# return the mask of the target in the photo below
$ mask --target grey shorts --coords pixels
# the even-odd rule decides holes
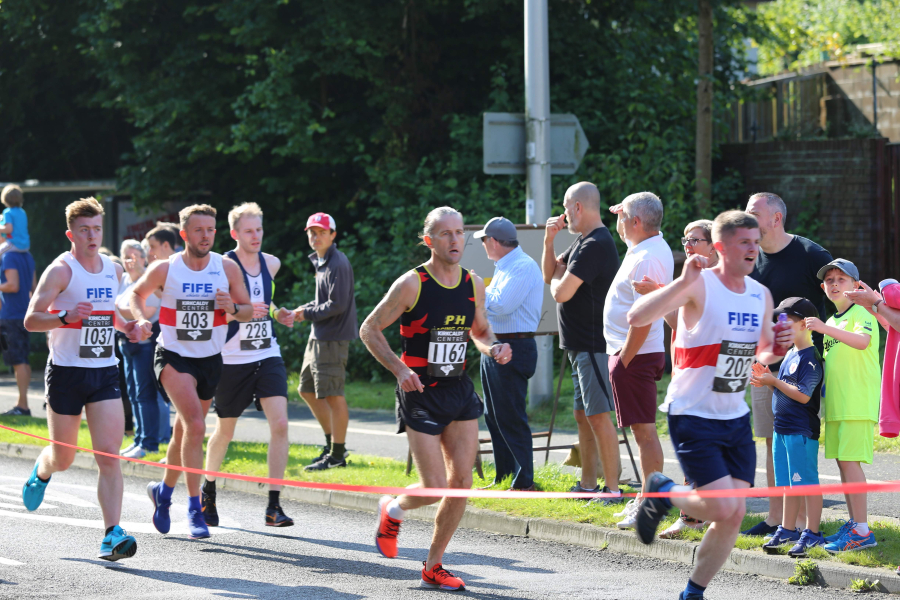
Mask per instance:
[[[4,319],[0,321],[0,334],[3,338],[3,352],[2,356],[5,363],[10,366],[13,366],[27,363],[30,347],[30,334],[25,328],[23,319]]]
[[[773,389],[767,386],[751,387],[751,394],[753,421],[753,428],[755,437],[766,438],[772,438],[774,431],[774,416],[772,407]]]
[[[344,396],[345,375],[349,349],[349,341],[324,341],[309,339],[305,352],[300,377],[300,383],[299,392],[304,393],[315,393],[316,398],[325,398],[331,396]]]
[[[609,359],[607,353],[595,353],[567,351],[572,368],[572,378],[574,386],[574,410],[583,410],[586,416],[591,416],[614,411],[614,403],[612,395],[608,366]],[[599,371],[600,379],[596,376]]]

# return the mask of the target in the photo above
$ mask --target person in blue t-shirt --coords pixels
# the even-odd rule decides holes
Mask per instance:
[[[793,487],[818,484],[818,453],[820,429],[820,390],[824,372],[824,366],[818,351],[813,344],[811,330],[806,328],[805,319],[819,316],[816,307],[806,298],[791,297],[784,300],[775,310],[773,315],[785,314],[794,333],[794,345],[785,355],[776,379],[765,365],[754,364],[750,383],[755,387],[767,386],[773,388],[774,437],[773,446],[775,485]],[[783,520],[773,536],[762,548],[769,554],[782,545],[793,543],[788,555],[794,557],[804,557],[808,548],[822,545],[826,542],[819,529],[823,504],[822,495],[790,496],[785,497]],[[806,527],[803,532],[794,528],[804,498],[807,511]]]
[[[21,252],[27,252],[30,248],[30,238],[28,230],[27,216],[23,208],[24,198],[21,187],[11,184],[4,187],[0,195],[0,202],[6,207],[0,216],[0,234],[5,240],[0,246],[0,255],[10,251]]]
[[[31,416],[27,400],[27,392],[31,377],[31,369],[28,361],[30,336],[24,325],[24,319],[32,293],[36,286],[35,261],[29,252],[6,252],[0,259],[0,294],[2,294],[2,306],[0,306],[0,339],[3,349],[3,361],[14,369],[19,395],[17,405],[5,414]]]

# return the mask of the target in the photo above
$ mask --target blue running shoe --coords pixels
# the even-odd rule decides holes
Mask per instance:
[[[777,525],[768,525],[764,520],[749,529],[741,532],[742,535],[755,536],[766,536],[775,534],[779,526]]]
[[[203,514],[202,510],[191,510],[189,507],[188,514],[188,524],[190,535],[190,539],[202,539],[210,537],[209,530]]]
[[[805,529],[801,535],[799,541],[788,551],[788,555],[794,558],[801,558],[807,556],[807,549],[818,546],[824,546],[826,542],[825,537],[816,534],[809,529]]]
[[[100,552],[98,558],[110,561],[116,561],[123,558],[131,558],[136,552],[137,545],[135,538],[127,534],[120,526],[115,525],[110,533],[106,534],[101,544]]]
[[[679,595],[679,600],[703,600],[705,596],[694,594],[686,594],[683,590]]]
[[[147,492],[154,506],[154,513],[152,519],[153,525],[160,533],[165,534],[169,532],[171,524],[169,510],[171,506],[171,499],[165,500],[161,499],[161,493],[163,482],[150,482],[147,487]]]
[[[848,531],[853,528],[856,524],[853,520],[849,519],[844,522],[836,533],[825,537],[826,543],[830,543],[836,541],[842,537]]]
[[[23,487],[23,502],[28,511],[35,511],[42,503],[46,488],[49,482],[49,478],[46,482],[40,480],[37,475],[38,464],[36,463],[30,476]]]
[[[835,541],[828,543],[824,546],[825,550],[833,554],[838,553],[863,549],[877,546],[877,542],[873,531],[869,531],[868,535],[865,536],[858,534],[855,528],[846,532],[842,537]]]
[[[801,537],[800,530],[788,530],[781,526],[778,526],[777,530],[770,540],[761,547],[765,553],[772,554],[777,553],[778,548],[789,543],[793,544],[799,541]]]

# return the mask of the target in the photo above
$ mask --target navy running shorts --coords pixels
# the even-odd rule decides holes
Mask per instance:
[[[166,402],[171,402],[160,379],[161,373],[166,365],[171,365],[177,372],[191,375],[197,382],[197,395],[201,401],[211,400],[214,396],[222,373],[223,364],[221,354],[200,358],[184,357],[174,352],[167,350],[161,346],[157,346],[154,361],[154,371],[159,388]]]
[[[750,424],[750,413],[738,418],[727,420],[718,420],[689,415],[668,415],[669,433],[684,475],[698,488],[729,475],[733,478],[748,482],[753,487],[756,470],[756,449]]]
[[[455,421],[464,421],[477,419],[483,415],[484,404],[475,391],[471,380],[465,373],[455,384],[440,387],[425,387],[424,392],[404,392],[398,386],[395,391],[398,433],[402,433],[408,427],[415,431],[431,435],[440,435],[446,426]]]
[[[223,365],[223,371],[215,395],[215,407],[219,418],[239,418],[246,408],[255,402],[257,410],[263,410],[259,400],[263,398],[278,397],[288,398],[286,369],[282,357],[275,356],[245,364],[235,364]]]
[[[119,371],[117,366],[93,368],[54,365],[49,360],[45,369],[45,396],[50,407],[56,414],[75,416],[80,415],[85,405],[91,403],[122,398],[119,384]]]

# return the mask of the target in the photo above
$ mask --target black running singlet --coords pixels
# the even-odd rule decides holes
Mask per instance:
[[[445,287],[430,274],[425,266],[421,265],[415,269],[419,279],[419,291],[415,304],[401,316],[400,325],[402,355],[401,360],[417,374],[424,385],[430,387],[439,387],[456,383],[464,374],[469,333],[475,317],[476,295],[474,282],[469,271],[460,267],[460,275],[455,287]]]

